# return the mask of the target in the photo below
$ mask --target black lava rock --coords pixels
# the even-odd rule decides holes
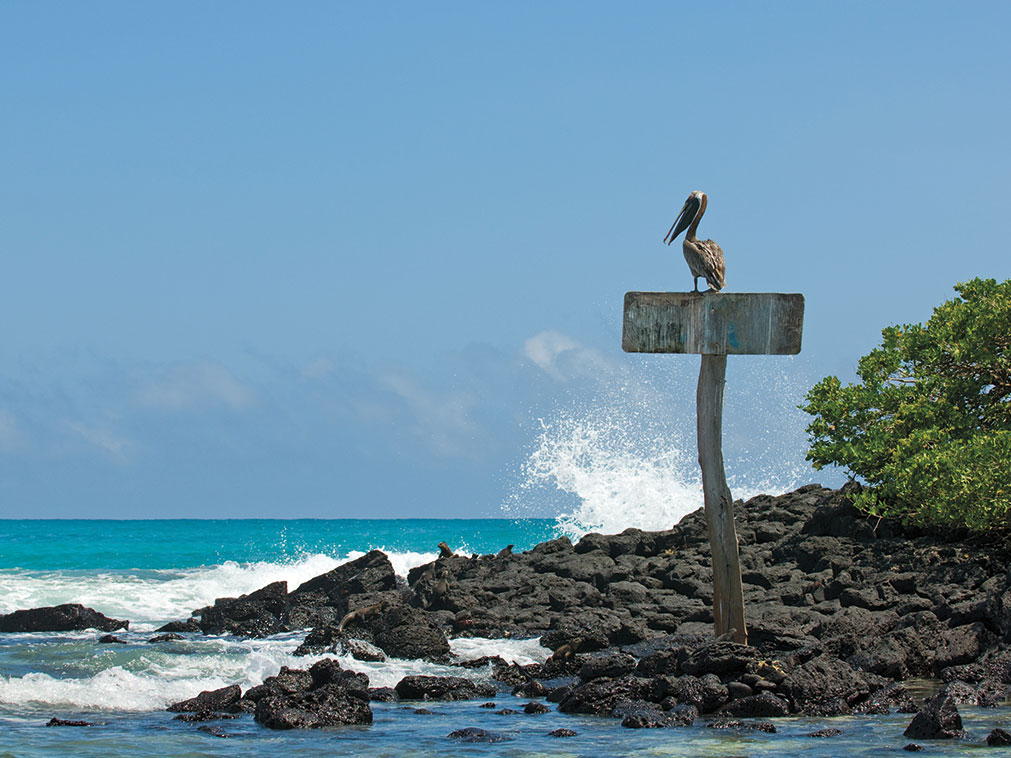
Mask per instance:
[[[914,739],[950,739],[961,738],[965,736],[960,715],[955,704],[955,699],[949,691],[947,685],[923,706],[914,717],[904,732],[904,736]]]
[[[473,727],[469,727],[451,732],[448,736],[449,738],[463,742],[479,743],[491,743],[507,741],[513,738]]]
[[[65,604],[57,606],[15,611],[5,615],[0,615],[0,632],[11,633],[80,631],[91,628],[106,632],[129,629],[129,621],[110,618],[99,612],[79,604]]]
[[[468,679],[459,677],[446,677],[424,676],[406,676],[396,685],[395,689],[400,699],[405,700],[460,700],[493,697],[495,693],[494,687],[478,684]]]

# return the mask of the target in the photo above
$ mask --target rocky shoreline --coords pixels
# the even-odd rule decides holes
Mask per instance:
[[[227,634],[256,637],[310,628],[295,655],[349,655],[357,659],[420,658],[460,666],[461,677],[407,677],[394,688],[371,689],[367,678],[326,657],[304,670],[286,668],[243,694],[235,685],[170,706],[186,720],[205,721],[229,713],[253,713],[256,721],[271,728],[307,728],[371,722],[370,701],[488,698],[506,692],[532,701],[522,708],[555,707],[561,712],[611,716],[628,728],[685,726],[704,716],[710,726],[745,723],[774,726],[775,717],[793,715],[830,716],[898,711],[910,713],[909,739],[931,739],[962,736],[957,705],[997,706],[1006,700],[1011,679],[1011,590],[1008,549],[1003,543],[915,530],[863,516],[850,505],[845,492],[810,485],[779,497],[761,496],[735,505],[750,644],[713,638],[711,575],[707,534],[701,511],[689,515],[673,528],[659,533],[630,529],[618,535],[589,534],[574,545],[564,537],[515,554],[509,546],[495,555],[462,557],[445,550],[439,558],[399,579],[383,552],[374,551],[290,590],[281,581],[239,598],[224,598],[158,630],[170,634]],[[544,663],[520,666],[495,658],[464,662],[453,658],[448,641],[454,637],[537,638],[552,652]],[[927,702],[915,702],[903,682],[936,679],[940,691]],[[25,610],[0,619],[24,632]],[[490,673],[493,686],[472,682],[474,668]],[[98,621],[100,629],[123,628],[118,620]]]

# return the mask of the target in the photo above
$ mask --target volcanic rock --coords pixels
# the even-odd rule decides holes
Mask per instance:
[[[965,736],[960,715],[955,704],[955,699],[949,689],[950,685],[946,685],[939,692],[918,711],[904,732],[904,736],[913,739],[948,739],[961,738]]]
[[[451,732],[447,737],[464,742],[470,742],[474,743],[483,742],[491,743],[511,740],[513,738],[473,727],[469,727]]]
[[[255,701],[254,719],[268,728],[277,729],[294,729],[321,728],[352,724],[371,724],[372,713],[369,703],[368,679],[365,675],[343,670],[334,659],[323,659],[315,664],[307,671],[283,668],[277,677],[270,677],[258,688],[252,688],[245,697]]]
[[[91,628],[106,632],[129,629],[129,621],[110,618],[99,612],[79,604],[64,604],[52,607],[44,607],[26,610],[17,610],[7,615],[0,615],[0,632],[10,633],[79,631]]]
[[[46,724],[47,727],[60,726],[85,727],[93,726],[93,723],[81,720],[67,720],[54,717]]]
[[[202,692],[192,698],[172,704],[166,710],[173,712],[182,712],[193,713],[205,711],[227,711],[236,707],[242,697],[241,688],[236,683],[216,690]]]
[[[396,685],[395,689],[400,699],[405,700],[461,700],[492,697],[495,693],[495,688],[487,685],[480,685],[468,679],[457,677],[416,676],[405,677]]]

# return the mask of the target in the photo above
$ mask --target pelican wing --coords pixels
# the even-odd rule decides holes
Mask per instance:
[[[725,261],[724,254],[720,246],[714,240],[697,240],[697,246],[703,273],[708,284],[715,290],[722,290],[725,286]]]

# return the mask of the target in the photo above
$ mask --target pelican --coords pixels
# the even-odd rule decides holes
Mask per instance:
[[[696,238],[696,231],[707,206],[707,197],[705,193],[695,190],[689,196],[664,240],[669,246],[679,234],[687,228],[687,232],[683,244],[683,253],[694,279],[694,292],[698,292],[698,278],[704,277],[711,291],[718,291],[725,286],[725,263],[723,251],[714,240],[700,240]]]

